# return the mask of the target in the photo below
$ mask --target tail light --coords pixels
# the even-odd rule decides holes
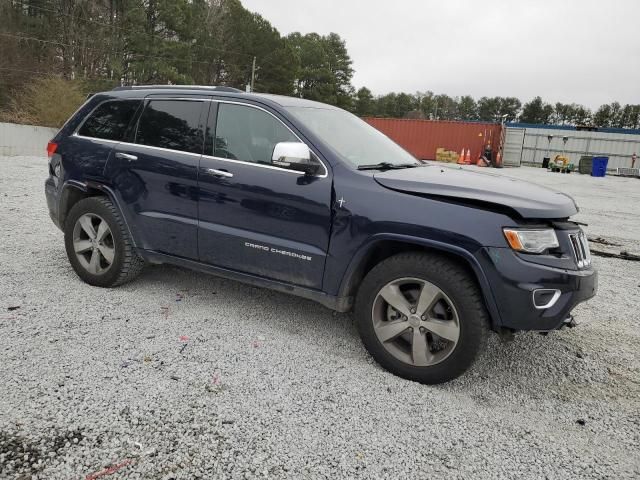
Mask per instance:
[[[47,153],[48,157],[52,157],[56,150],[58,146],[57,143],[52,142],[48,142],[47,147]]]

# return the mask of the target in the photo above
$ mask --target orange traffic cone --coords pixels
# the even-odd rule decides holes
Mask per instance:
[[[465,155],[465,151],[463,148],[462,150],[459,157],[457,164],[464,164]]]
[[[467,149],[464,161],[465,164],[470,165],[471,163],[470,149]]]

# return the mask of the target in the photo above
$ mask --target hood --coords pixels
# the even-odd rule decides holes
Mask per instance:
[[[577,213],[578,209],[573,199],[564,193],[528,182],[486,172],[476,172],[458,168],[431,165],[423,167],[376,172],[373,177],[380,185],[397,191],[428,196],[482,202],[511,208],[524,218],[547,219],[567,218]]]

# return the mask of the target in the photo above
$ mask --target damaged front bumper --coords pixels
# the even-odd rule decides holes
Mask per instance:
[[[499,318],[494,320],[494,327],[516,331],[531,330],[544,332],[575,325],[571,312],[579,304],[593,297],[597,293],[598,274],[592,267],[576,270],[552,267],[523,260],[509,249],[503,248],[484,248],[479,258],[488,281],[499,313]]]

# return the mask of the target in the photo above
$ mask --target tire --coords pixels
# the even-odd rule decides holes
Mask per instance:
[[[67,216],[64,227],[65,246],[69,262],[78,276],[85,282],[91,285],[108,288],[117,286],[132,280],[138,276],[144,266],[144,261],[135,251],[128,231],[120,213],[110,200],[105,197],[90,197],[80,201],[74,205]]]
[[[376,265],[364,278],[356,297],[355,313],[359,334],[366,349],[381,366],[395,375],[424,384],[436,384],[446,382],[459,376],[469,368],[485,345],[489,330],[489,319],[480,290],[474,278],[462,267],[442,256],[436,254],[404,253],[389,258]],[[423,308],[424,312],[412,313],[415,308]],[[395,308],[388,300],[400,307]],[[402,311],[410,310],[404,316]]]

